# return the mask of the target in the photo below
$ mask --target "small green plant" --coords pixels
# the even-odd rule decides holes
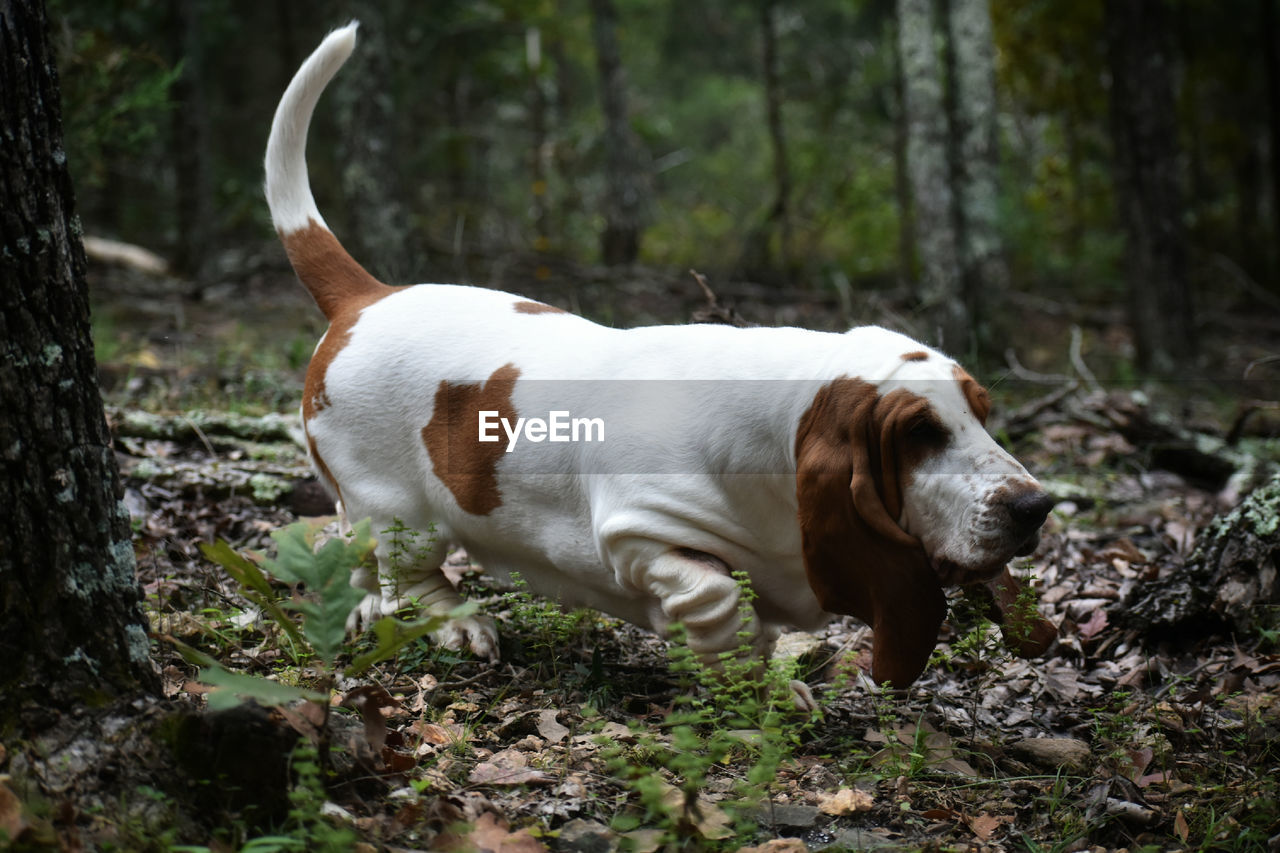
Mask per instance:
[[[643,809],[643,816],[624,814],[615,819],[615,828],[625,832],[646,824],[661,830],[668,842],[680,841],[686,849],[705,849],[705,845],[735,834],[732,822],[740,820],[767,794],[779,768],[814,721],[814,716],[804,718],[796,708],[791,686],[796,666],[794,660],[765,664],[754,657],[750,625],[754,622],[753,593],[743,573],[734,573],[740,589],[741,644],[736,651],[723,653],[714,666],[708,666],[688,647],[682,626],[673,626],[670,650],[671,670],[680,676],[683,691],[661,728],[661,736],[639,731],[633,747],[611,745],[605,754],[610,770],[632,790]],[[700,795],[720,766],[741,760],[748,763],[747,773],[730,783],[736,799],[713,805]]]
[[[347,619],[367,593],[350,585],[352,569],[368,559],[375,545],[367,519],[355,524],[348,539],[333,539],[316,548],[317,527],[301,521],[272,534],[279,547],[275,559],[261,558],[262,567],[235,552],[224,540],[201,548],[207,557],[225,569],[241,585],[243,594],[277,625],[289,641],[289,651],[296,665],[318,658],[320,676],[314,689],[296,687],[256,676],[230,671],[210,656],[175,640],[171,640],[189,662],[201,667],[199,679],[216,688],[207,696],[210,708],[230,708],[249,698],[269,706],[300,700],[322,703],[327,721],[328,695],[336,679],[339,657],[345,647]],[[386,617],[375,622],[371,629],[375,641],[372,649],[354,658],[342,671],[348,677],[355,677],[455,618],[474,612],[474,605],[464,605],[449,613],[411,621]],[[287,600],[271,585],[268,575],[297,586],[304,594]],[[301,615],[300,627],[289,610]]]
[[[930,733],[922,718],[918,720],[910,734],[911,744],[904,744],[899,735],[900,731],[907,732],[899,724],[899,717],[893,703],[891,688],[886,684],[871,696],[877,720],[877,728],[886,745],[871,760],[880,766],[877,772],[881,777],[891,779],[900,777],[915,778],[921,775],[929,765],[929,747],[927,740]]]
[[[423,532],[405,525],[402,519],[395,517],[390,526],[379,532],[379,536],[387,543],[387,559],[394,574],[398,574],[403,569],[409,567],[423,559],[434,550],[437,539],[434,524],[427,529],[425,542],[418,541],[423,537]]]
[[[549,664],[553,673],[559,672],[559,656],[567,644],[581,637],[597,623],[597,615],[583,608],[567,612],[556,604],[531,593],[527,583],[517,572],[511,575],[513,589],[503,595],[502,603],[512,622],[527,645],[532,658]]]

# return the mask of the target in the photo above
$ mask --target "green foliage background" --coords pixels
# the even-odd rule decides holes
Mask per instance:
[[[483,273],[458,257],[487,258],[544,247],[534,226],[534,158],[546,161],[547,244],[550,252],[587,263],[597,260],[603,151],[589,8],[585,0],[451,0],[378,3],[390,77],[360,98],[389,98],[397,118],[387,149],[430,265],[463,279]],[[228,0],[194,0],[200,53],[186,56],[170,4],[153,0],[51,0],[63,76],[68,151],[88,230],[164,251],[174,245],[173,83],[182,74],[202,81],[209,131],[207,166],[214,195],[213,245],[232,248],[272,237],[260,191],[262,151],[275,102],[298,62],[328,29],[360,14],[360,3],[268,4]],[[779,270],[746,268],[772,201],[773,165],[765,126],[759,17],[755,3],[617,0],[634,129],[653,168],[653,196],[642,262],[782,279]],[[1119,296],[1121,241],[1114,211],[1108,131],[1106,62],[1101,1],[1031,0],[1017,4],[993,3],[1003,171],[1002,223],[1017,288],[1109,300]],[[884,0],[808,0],[777,4],[783,113],[792,177],[798,284],[822,288],[845,276],[862,288],[901,281],[895,163],[893,4]],[[1170,0],[1179,40],[1175,83],[1186,159],[1187,211],[1199,283],[1212,282],[1219,297],[1274,277],[1273,210],[1267,199],[1267,112],[1258,3]],[[317,118],[310,154],[315,192],[336,230],[346,229],[334,149],[344,130],[326,101]],[[532,111],[537,91],[546,105],[546,145],[538,153]],[[527,46],[537,31],[542,62],[532,68]],[[1221,276],[1224,259],[1240,276]]]

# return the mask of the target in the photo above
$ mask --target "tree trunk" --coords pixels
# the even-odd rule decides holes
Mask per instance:
[[[0,398],[6,401],[0,416],[0,504],[6,512],[0,535],[0,731],[42,729],[55,711],[156,686],[135,570],[128,513],[120,499],[120,483],[96,379],[80,233],[62,141],[60,99],[42,2],[0,0],[0,125],[6,129],[5,145],[0,146],[0,237],[4,260],[0,267]]]
[[[209,111],[206,90],[202,18],[205,7],[203,0],[190,0],[171,5],[169,12],[169,34],[175,62],[183,62],[182,74],[173,85],[174,106],[171,112],[171,140],[175,173],[177,245],[173,266],[178,271],[203,284],[214,236],[215,221],[210,163]]]
[[[398,149],[394,137],[396,115],[393,66],[394,34],[388,34],[390,14],[377,2],[362,2],[355,5],[355,17],[362,23],[358,34],[363,46],[350,59],[341,84],[332,88],[343,131],[337,144],[346,222],[350,230],[342,237],[353,253],[376,276],[385,281],[405,283],[420,280],[425,264],[402,191],[406,184],[398,168]]]
[[[907,161],[912,190],[916,247],[920,265],[919,297],[932,334],[927,335],[940,347],[962,350],[969,346],[970,323],[964,300],[949,162],[948,132],[944,108],[941,65],[935,43],[931,0],[897,0],[898,39],[903,79],[903,104],[907,134]]]
[[[549,137],[548,124],[548,101],[543,86],[543,41],[541,28],[531,25],[526,30],[526,64],[529,75],[529,112],[532,143],[529,155],[531,175],[531,208],[534,232],[534,250],[545,253],[550,247],[549,224],[549,168],[554,147]]]
[[[953,105],[951,129],[953,175],[965,304],[979,346],[982,342],[982,294],[1000,294],[1008,289],[1008,275],[999,228],[999,157],[994,63],[995,51],[988,0],[948,0],[948,33]]]
[[[605,128],[603,138],[605,153],[605,189],[603,203],[605,226],[601,239],[602,259],[607,266],[633,263],[639,255],[645,200],[645,182],[640,150],[630,126],[627,103],[626,82],[616,34],[617,12],[612,0],[591,0],[593,31]]]
[[[890,22],[891,51],[893,66],[893,84],[896,109],[893,116],[894,134],[893,154],[895,196],[899,212],[898,251],[898,282],[904,289],[913,290],[916,284],[915,267],[915,235],[911,180],[907,159],[907,126],[905,108],[905,84],[898,38],[898,26],[896,20]],[[914,291],[913,295],[919,298],[919,293]]]
[[[1140,366],[1161,374],[1170,374],[1193,358],[1195,341],[1183,222],[1182,194],[1179,185],[1179,150],[1174,99],[1168,10],[1164,0],[1107,0],[1105,7],[1106,36],[1111,77],[1110,107],[1114,178],[1120,217],[1126,235],[1126,269],[1129,282],[1129,309]]]
[[[791,181],[782,114],[782,99],[779,72],[777,32],[775,17],[776,3],[768,0],[761,5],[760,20],[762,39],[762,65],[767,123],[774,165],[775,199],[767,218],[767,224],[776,227],[778,235],[778,256],[783,273],[789,278],[794,271],[794,260],[792,252],[792,230],[790,206]],[[770,239],[769,228],[765,228],[764,239]]]
[[[1259,26],[1261,46],[1266,72],[1266,81],[1270,178],[1270,208],[1272,233],[1273,237],[1270,248],[1266,253],[1271,291],[1280,293],[1280,43],[1280,33],[1277,29],[1276,0],[1260,0]]]

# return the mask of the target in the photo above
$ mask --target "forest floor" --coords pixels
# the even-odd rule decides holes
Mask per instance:
[[[121,276],[96,279],[98,352],[135,528],[140,573],[155,633],[202,650],[231,671],[324,690],[328,715],[285,704],[259,715],[281,743],[242,767],[212,758],[185,771],[218,791],[201,823],[178,825],[162,806],[145,814],[83,813],[81,838],[116,839],[117,849],[161,849],[177,840],[222,849],[299,849],[570,851],[645,850],[1280,850],[1280,628],[1275,599],[1254,602],[1255,618],[1242,624],[1206,611],[1175,621],[1134,617],[1135,601],[1193,564],[1206,524],[1267,478],[1280,453],[1275,418],[1263,411],[1236,442],[1222,441],[1239,414],[1237,388],[1097,386],[1079,372],[1054,384],[998,381],[992,429],[1060,500],[1036,553],[1013,567],[1038,590],[1038,610],[1058,626],[1058,639],[1040,659],[1016,658],[958,596],[933,663],[908,691],[894,696],[868,683],[870,631],[851,618],[790,642],[793,668],[775,677],[783,702],[757,701],[769,691],[699,686],[672,664],[672,644],[594,612],[567,614],[518,590],[497,590],[456,551],[448,564],[502,631],[502,663],[493,665],[416,640],[356,678],[326,678],[316,659],[294,661],[287,637],[198,546],[223,539],[237,551],[276,551],[270,534],[305,516],[331,523],[299,447],[290,439],[302,368],[323,325],[300,288],[275,267],[192,302]],[[703,301],[692,282],[670,275],[635,286],[527,293],[607,320],[680,321]],[[169,702],[199,710],[210,695],[209,679],[163,640],[155,648]],[[839,301],[803,293],[775,298],[750,319],[808,325],[840,313]],[[1039,371],[1068,363],[1069,322],[1040,313],[1042,355],[1019,354]],[[784,685],[793,674],[809,683],[822,709],[811,716],[791,709]],[[1273,345],[1223,345],[1233,371]],[[367,636],[341,645],[337,667],[375,646]],[[891,304],[866,301],[845,309],[883,322]],[[1100,361],[1113,328],[1087,327]],[[275,579],[271,593],[286,602],[293,588]],[[318,751],[327,776],[321,786],[311,772]],[[295,772],[264,783],[282,759]]]

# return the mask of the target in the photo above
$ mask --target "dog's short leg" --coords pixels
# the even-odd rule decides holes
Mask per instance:
[[[674,549],[662,554],[635,572],[634,583],[660,600],[664,615],[671,622],[681,622],[686,629],[689,646],[705,664],[715,665],[723,652],[741,654],[747,646],[746,653],[762,662],[769,660],[778,630],[762,624],[751,608],[740,608],[740,591],[726,564],[711,555]]]
[[[360,605],[357,618],[365,627],[380,618],[407,609],[426,615],[446,614],[464,602],[441,569],[447,553],[443,543],[431,543],[425,535],[397,537],[389,525],[374,526],[379,532],[375,551],[378,567],[378,578],[369,578],[370,572],[353,572],[352,584],[372,591]],[[499,648],[496,626],[489,616],[478,614],[451,620],[432,634],[434,640],[451,649],[469,649],[478,656],[496,662]]]

